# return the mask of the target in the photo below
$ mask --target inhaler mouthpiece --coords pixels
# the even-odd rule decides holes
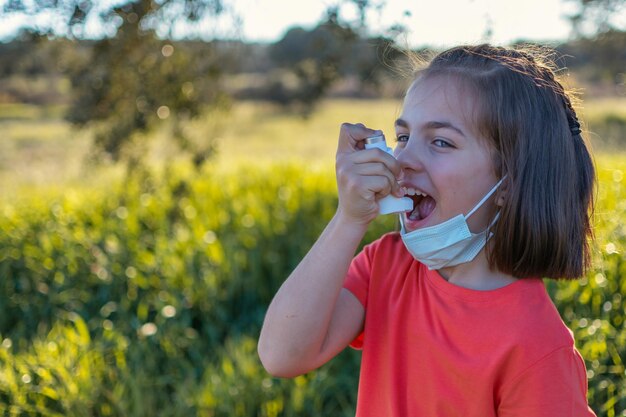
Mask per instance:
[[[405,197],[398,198],[391,195],[388,195],[378,201],[380,214],[400,213],[413,210],[413,201],[411,198]],[[368,149],[378,148],[393,156],[393,150],[387,146],[384,135],[377,135],[365,139],[365,148]]]

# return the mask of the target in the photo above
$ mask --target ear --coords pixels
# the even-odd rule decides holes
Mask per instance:
[[[500,207],[504,205],[508,192],[509,185],[508,182],[508,178],[505,177],[498,190],[496,194],[495,200],[495,204]]]
[[[500,191],[496,196],[496,200],[495,204],[500,207],[502,207],[503,206],[505,201],[506,193],[505,191]]]

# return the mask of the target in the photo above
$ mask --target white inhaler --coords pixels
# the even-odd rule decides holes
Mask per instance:
[[[380,214],[400,213],[413,210],[413,199],[406,197],[397,198],[392,195],[387,195],[378,201]],[[365,148],[370,149],[377,148],[382,150],[392,156],[393,156],[393,150],[387,146],[384,135],[377,135],[365,139]]]

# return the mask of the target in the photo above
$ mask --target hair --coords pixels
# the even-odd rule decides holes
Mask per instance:
[[[416,72],[418,78],[452,77],[477,94],[477,129],[488,142],[492,151],[495,172],[498,177],[506,176],[501,187],[504,202],[499,209],[500,217],[491,230],[493,234],[487,253],[490,266],[518,278],[541,277],[560,279],[574,279],[583,276],[590,264],[589,240],[593,237],[590,220],[594,203],[595,172],[589,149],[583,138],[579,122],[572,104],[572,97],[557,79],[552,62],[533,51],[483,45],[459,46],[445,51],[435,56],[426,67]]]

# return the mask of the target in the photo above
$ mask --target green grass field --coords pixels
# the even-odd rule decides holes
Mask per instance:
[[[393,136],[393,123],[401,111],[401,100],[329,100],[322,103],[317,111],[306,119],[286,112],[272,105],[251,102],[237,103],[225,117],[214,118],[207,116],[191,123],[187,129],[194,140],[203,141],[215,137],[218,153],[214,163],[232,166],[243,163],[277,163],[298,160],[311,164],[333,164],[339,125],[343,122],[361,122],[372,128],[382,129],[390,140]],[[89,130],[76,130],[62,119],[63,108],[59,106],[44,108],[29,105],[0,104],[0,129],[3,138],[0,142],[0,198],[8,197],[24,186],[39,186],[50,187],[96,181],[107,171],[86,158],[91,147],[92,138]],[[626,149],[626,99],[595,99],[582,103],[579,110],[596,154],[613,153],[617,149]],[[168,139],[168,128],[165,124],[160,130],[146,136],[150,144],[150,160],[157,166],[173,154]]]
[[[400,109],[397,101],[326,101],[308,120],[276,111],[272,106],[249,103],[237,104],[227,118],[198,120],[189,127],[200,141],[217,131],[218,156],[198,172],[174,156],[167,141],[167,126],[151,135],[149,167],[124,178],[120,167],[94,164],[85,159],[90,147],[90,131],[76,132],[60,119],[61,110],[18,106],[0,106],[1,149],[0,184],[0,415],[15,416],[268,416],[354,416],[359,354],[349,349],[316,372],[287,381],[268,377],[258,361],[255,345],[264,311],[279,285],[306,252],[335,210],[334,153],[340,122],[361,122],[392,135],[392,124]],[[599,182],[595,219],[594,267],[579,281],[546,284],[566,324],[572,329],[588,369],[589,403],[600,417],[626,416],[626,289],[624,253],[626,246],[626,155],[596,139],[596,160]],[[608,119],[619,133],[625,105],[622,101],[588,103],[588,128],[601,130]],[[382,217],[372,224],[364,243],[395,227],[392,217]]]

